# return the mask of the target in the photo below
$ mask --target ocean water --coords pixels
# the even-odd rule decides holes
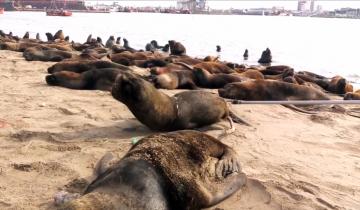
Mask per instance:
[[[104,14],[74,13],[72,17],[47,17],[44,12],[5,12],[0,18],[0,28],[7,33],[11,31],[15,34],[21,36],[28,30],[33,38],[38,31],[42,38],[46,39],[45,32],[55,32],[60,29],[73,40],[79,42],[84,42],[89,34],[101,37],[105,43],[110,35],[124,37],[128,39],[132,48],[143,49],[146,44],[155,38],[162,45],[171,39],[180,41],[186,46],[188,55],[201,57],[208,55],[217,55],[215,45],[222,46],[221,59],[223,60],[241,63],[256,64],[263,50],[269,47],[272,52],[274,64],[290,65],[298,71],[307,70],[327,76],[340,75],[345,77],[359,86],[360,80],[360,70],[358,66],[360,59],[359,49],[360,45],[360,20],[350,19],[334,19],[299,17],[243,16],[162,14],[152,13],[108,13]],[[242,57],[245,48],[249,50],[249,61],[244,61]]]

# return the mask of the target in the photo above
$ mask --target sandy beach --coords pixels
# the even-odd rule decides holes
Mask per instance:
[[[137,121],[126,106],[113,99],[109,92],[99,91],[72,90],[60,87],[48,86],[45,81],[46,69],[54,63],[48,62],[28,62],[24,60],[21,53],[0,50],[0,88],[1,92],[0,115],[0,209],[53,209],[53,195],[72,181],[91,176],[97,160],[107,151],[115,151],[121,158],[131,146],[131,140],[154,133]],[[298,113],[279,105],[231,105],[237,114],[252,125],[251,127],[237,124],[235,133],[221,140],[226,144],[234,148],[239,154],[243,171],[249,178],[248,185],[230,198],[212,209],[317,209],[337,209],[356,210],[360,208],[360,119],[338,113],[322,112],[316,115]],[[218,137],[227,123],[223,122],[207,128],[206,133]],[[164,91],[170,95],[180,91]]]

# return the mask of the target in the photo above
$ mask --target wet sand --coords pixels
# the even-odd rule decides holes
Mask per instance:
[[[0,209],[53,209],[53,195],[73,180],[91,176],[94,166],[99,158],[107,151],[116,151],[120,158],[130,148],[132,139],[148,135],[153,133],[137,121],[126,106],[114,100],[108,92],[97,91],[72,90],[64,88],[47,86],[44,79],[47,73],[46,69],[54,63],[36,62],[26,62],[20,53],[0,50],[0,88],[1,92],[0,121]],[[267,106],[261,105],[231,105],[237,114],[250,123],[251,127],[236,124],[236,133],[221,140],[235,149],[239,154],[243,170],[249,177],[248,186],[238,192],[230,198],[216,207],[223,209],[360,209],[360,119],[336,113],[325,112],[315,115],[298,113],[278,105]],[[210,127],[208,133],[214,136],[220,136],[224,127],[229,126],[225,121]],[[180,91],[164,91],[170,95]]]

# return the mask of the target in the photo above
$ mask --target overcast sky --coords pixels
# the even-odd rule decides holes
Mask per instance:
[[[279,0],[275,1],[267,0],[259,1],[261,0],[239,0],[235,1],[231,0],[208,0],[208,5],[210,8],[217,9],[240,8],[252,8],[265,7],[269,8],[273,6],[282,6],[286,8],[286,9],[290,9],[295,10],[297,7],[297,0]],[[330,10],[345,7],[360,8],[360,1],[358,0],[349,1],[345,0],[334,0],[330,1],[318,0],[315,3],[315,9],[317,5],[322,5],[323,9]],[[176,0],[171,1],[167,0],[159,0],[153,1],[149,0],[145,1],[135,0],[118,0],[119,5],[130,6],[161,6],[163,7],[176,6]],[[114,1],[102,0],[87,0],[88,3],[94,4],[104,2],[111,3]]]

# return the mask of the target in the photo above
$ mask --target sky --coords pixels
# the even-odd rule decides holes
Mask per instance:
[[[213,9],[245,8],[257,8],[261,7],[270,8],[274,6],[278,6],[283,7],[286,9],[297,10],[297,0],[276,0],[278,1],[270,0],[236,0],[238,1],[230,0],[207,0],[209,7]],[[354,0],[351,1],[347,0],[332,0],[328,1],[324,0],[315,0],[315,6],[320,5],[326,10],[332,10],[344,7],[360,8],[360,0]],[[171,1],[167,0],[155,0],[153,1],[149,0],[143,1],[145,0],[118,0],[119,5],[128,6],[153,6],[155,7],[160,6],[165,7],[176,6],[176,0]],[[108,4],[112,3],[114,1],[102,0],[87,0],[87,3],[93,4],[105,2]]]

